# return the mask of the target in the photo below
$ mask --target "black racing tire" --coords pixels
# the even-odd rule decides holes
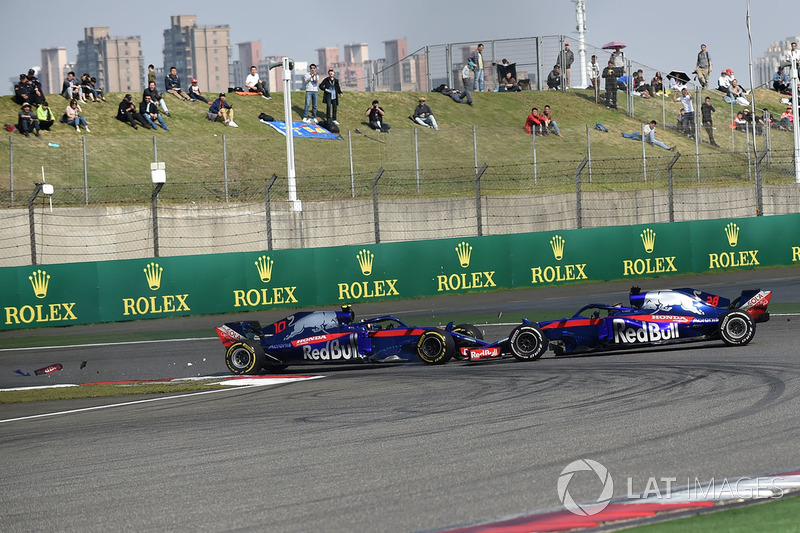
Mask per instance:
[[[514,358],[521,361],[531,361],[539,359],[545,352],[548,346],[548,342],[542,331],[537,327],[533,325],[520,325],[513,329],[509,339],[509,343],[511,352]]]
[[[438,364],[444,364],[450,360],[455,352],[455,342],[452,336],[448,332],[437,330],[431,330],[423,333],[420,337],[417,343],[417,353],[421,360],[427,364],[437,365]]]
[[[755,334],[755,323],[752,317],[748,313],[737,310],[726,312],[720,321],[719,330],[720,336],[725,344],[729,346],[743,346],[749,343],[753,338]]]
[[[225,358],[227,367],[232,373],[240,375],[254,375],[259,373],[264,365],[265,359],[263,352],[247,343],[242,342],[238,342],[233,344],[227,349]]]
[[[481,330],[474,325],[465,323],[456,325],[452,329],[453,332],[472,337],[483,341],[483,334]],[[468,357],[461,353],[461,348],[472,347],[472,343],[466,342],[454,337],[455,345],[456,349],[453,357],[458,360],[464,360]]]

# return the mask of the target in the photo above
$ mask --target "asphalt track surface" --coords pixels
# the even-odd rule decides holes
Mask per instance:
[[[576,459],[593,459],[607,467],[615,482],[615,496],[644,491],[649,478],[676,478],[674,484],[793,470],[800,468],[800,374],[797,321],[800,317],[781,316],[759,326],[754,340],[747,347],[727,348],[720,341],[559,359],[549,353],[538,362],[451,363],[443,366],[409,365],[359,365],[289,368],[290,373],[320,375],[324,378],[276,386],[245,388],[141,402],[141,396],[0,405],[0,529],[7,532],[39,530],[80,531],[160,530],[171,531],[429,531],[560,506],[555,484],[563,468]],[[226,374],[221,346],[211,330],[206,340],[0,351],[0,387],[120,379],[141,379]],[[590,301],[613,303],[624,299],[629,284],[609,284],[364,305],[356,310],[363,316],[391,311],[404,318],[458,312],[577,307]],[[691,286],[734,298],[744,287],[774,290],[773,302],[800,302],[800,271],[796,268],[644,282],[645,289]],[[71,331],[106,332],[121,328],[213,327],[221,317],[197,317],[192,319],[80,327]],[[569,484],[575,501],[595,499],[600,482],[587,477]],[[65,370],[46,376],[22,377],[13,370],[62,362]],[[487,339],[505,335],[510,327],[485,327]],[[31,335],[64,334],[64,329],[26,332]],[[63,412],[54,416],[21,418]]]

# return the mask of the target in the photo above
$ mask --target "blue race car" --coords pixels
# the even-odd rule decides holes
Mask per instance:
[[[535,323],[525,320],[511,332],[510,336],[499,343],[507,343],[507,350],[518,360],[537,360],[551,347],[556,356],[589,352],[612,350],[649,345],[658,345],[691,341],[720,339],[728,346],[740,346],[748,344],[754,337],[756,323],[768,321],[767,307],[771,297],[771,291],[747,290],[732,302],[728,298],[689,288],[641,292],[641,288],[633,287],[629,295],[630,306],[598,304],[586,305],[571,317]]]
[[[295,313],[263,328],[258,321],[230,322],[216,328],[216,332],[226,348],[226,365],[233,374],[257,374],[263,369],[275,371],[293,365],[370,362],[397,362],[412,361],[416,357],[428,364],[443,364],[454,356],[459,357],[464,349],[486,347],[480,329],[468,324],[454,325],[450,322],[445,328],[431,327],[412,327],[391,316],[381,316],[355,322],[355,314],[349,306],[344,306],[341,311],[320,311]]]

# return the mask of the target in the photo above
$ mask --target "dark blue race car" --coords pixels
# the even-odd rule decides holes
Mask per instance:
[[[391,316],[373,317],[356,322],[354,312],[347,305],[340,311],[320,311],[296,313],[264,327],[257,321],[230,322],[216,328],[216,332],[226,348],[226,363],[230,371],[236,374],[257,374],[263,370],[280,370],[290,365],[336,363],[379,362],[394,362],[411,361],[417,358],[428,364],[443,364],[454,356],[460,357],[462,350],[486,346],[479,329],[469,324],[454,325],[450,323],[445,328],[431,327],[412,327]]]
[[[650,345],[657,345],[690,341],[721,339],[727,346],[747,345],[754,337],[756,323],[768,321],[767,307],[771,297],[771,291],[747,290],[732,302],[728,298],[689,288],[643,292],[637,287],[632,287],[629,296],[630,306],[598,304],[586,305],[571,317],[535,323],[525,320],[513,330],[508,338],[498,342],[502,352],[508,351],[518,360],[534,360],[540,358],[550,347],[556,356]],[[465,354],[471,357],[471,350],[467,349]]]

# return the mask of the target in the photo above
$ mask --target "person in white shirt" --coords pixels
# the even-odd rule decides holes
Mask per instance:
[[[595,102],[597,103],[599,99],[600,79],[601,70],[597,61],[597,55],[592,55],[590,64],[587,67],[587,72],[590,82],[595,93]]]
[[[654,134],[655,134],[656,124],[657,124],[655,120],[651,120],[649,124],[645,124],[643,127],[643,134],[646,142],[648,142],[653,145],[660,147],[666,150],[673,150],[675,147],[669,147],[664,143],[655,139]]]
[[[270,94],[265,82],[261,80],[257,71],[257,67],[254,65],[250,67],[250,72],[246,78],[245,82],[245,86],[248,92],[261,93],[263,98],[267,99],[271,99]]]
[[[684,87],[681,91],[681,97],[674,93],[674,101],[676,102],[680,101],[685,112],[683,120],[684,122],[684,131],[689,138],[694,138],[694,112],[692,96],[689,92],[687,88]]]
[[[317,113],[318,93],[320,79],[318,74],[316,65],[312,63],[309,67],[309,72],[304,76],[306,96],[305,97],[305,105],[303,115],[303,122],[310,123],[317,123],[318,121],[316,117]],[[312,107],[312,115],[310,119],[308,113],[310,104]]]

